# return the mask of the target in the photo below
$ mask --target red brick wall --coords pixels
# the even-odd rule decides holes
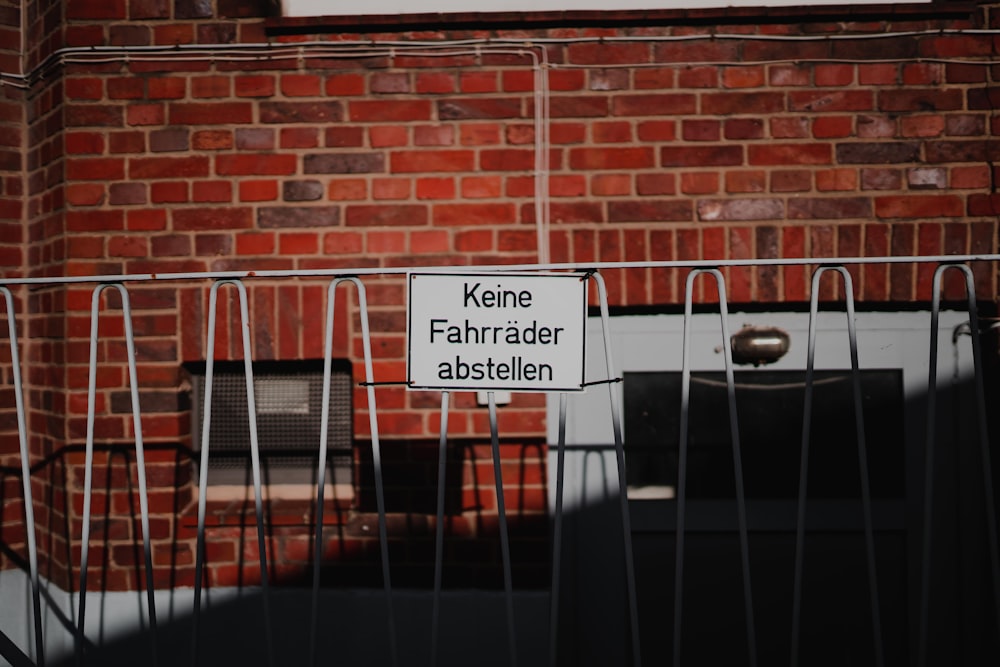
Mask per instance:
[[[986,7],[961,20],[871,16],[846,22],[697,22],[674,19],[647,26],[489,31],[434,26],[405,34],[303,34],[264,20],[252,2],[183,2],[71,0],[29,10],[44,47],[257,44],[270,40],[275,50],[263,60],[225,48],[156,54],[134,51],[99,62],[75,51],[25,96],[0,101],[0,155],[14,155],[26,133],[25,168],[16,163],[1,176],[0,214],[13,236],[0,242],[19,271],[23,252],[31,275],[75,275],[185,271],[335,268],[533,262],[536,258],[537,81],[532,56],[544,55],[547,86],[551,260],[560,262],[944,254],[996,251],[994,72],[976,61],[995,52],[993,35],[943,35],[940,30],[990,26]],[[207,285],[159,283],[132,291],[151,478],[159,585],[189,581],[192,570],[189,413],[183,404],[181,362],[204,359]],[[79,447],[85,438],[90,287],[36,289],[29,300],[33,450],[50,461],[42,507],[53,576],[65,585],[70,559],[64,524],[78,537],[82,492]],[[135,586],[135,527],[124,486],[131,427],[117,297],[109,297],[97,406],[97,439],[103,448],[97,499],[106,587]],[[320,281],[250,282],[254,359],[319,357],[325,285]],[[500,413],[514,512],[539,518],[544,507],[544,399],[518,394]],[[430,442],[386,450],[389,463],[433,484],[439,396],[390,386],[378,388],[379,430],[387,440]],[[404,379],[404,282],[392,277],[367,281],[377,382]],[[496,519],[488,453],[470,443],[458,458],[465,476],[454,531],[464,537],[489,534]],[[682,299],[682,271],[652,269],[606,272],[612,305],[669,306]],[[799,302],[807,298],[807,273],[800,268],[730,270],[733,302]],[[855,270],[860,299],[885,303],[928,299],[929,273],[901,264]],[[234,517],[218,516],[212,543],[214,581],[233,581],[239,558],[253,562],[255,554],[232,547]],[[346,289],[338,313],[337,354],[361,361],[357,298]],[[489,432],[485,412],[461,394],[448,423],[454,437],[481,442]],[[304,568],[300,542],[307,519],[286,525],[272,555],[292,578]],[[229,290],[222,292],[217,352],[223,359],[241,356],[235,305]],[[531,45],[480,42],[449,55],[413,43],[488,37],[527,40]],[[357,436],[367,438],[366,393],[357,391]],[[978,270],[979,296],[993,300],[997,276]],[[889,39],[836,39],[903,31],[921,32]],[[524,534],[528,552],[545,537],[529,527]],[[372,540],[358,542],[336,548],[366,554]],[[411,540],[404,561],[422,562]],[[26,221],[27,243],[12,233]],[[321,52],[312,39],[341,49]],[[0,18],[14,15],[3,2]]]

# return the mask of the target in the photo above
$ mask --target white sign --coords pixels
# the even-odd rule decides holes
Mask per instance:
[[[514,390],[521,391],[578,391],[583,389],[586,315],[586,276],[582,274],[445,274],[413,273],[409,276],[407,385],[413,389]]]

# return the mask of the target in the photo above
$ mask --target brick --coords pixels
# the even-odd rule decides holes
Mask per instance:
[[[876,197],[875,202],[875,213],[880,218],[921,218],[944,217],[961,217],[964,213],[964,204],[960,197],[952,195],[911,195],[904,196],[892,196]]]
[[[127,107],[125,120],[128,125],[133,126],[144,126],[161,125],[165,124],[166,118],[165,108],[163,104],[134,104]]]
[[[789,91],[789,106],[791,111],[824,112],[840,112],[849,111],[856,112],[873,110],[875,106],[873,94],[869,91],[863,90],[843,90],[833,91],[827,90],[811,91]]]
[[[937,115],[929,116],[910,116],[902,118],[900,122],[901,130],[902,137],[934,137],[939,136],[943,133],[945,125],[945,118]]]
[[[438,120],[464,120],[520,118],[525,116],[524,104],[520,98],[494,98],[484,99],[468,98],[443,99],[435,102]],[[427,117],[407,119],[405,120],[430,120],[429,109]],[[557,104],[558,97],[553,102]]]
[[[858,181],[858,174],[856,170],[852,169],[841,168],[839,169],[830,169],[817,171],[815,175],[816,183],[816,189],[823,192],[834,191],[851,191],[857,189]]]
[[[407,127],[400,125],[392,125],[388,126],[377,126],[369,128],[370,145],[374,148],[406,146],[409,142],[409,131]]]
[[[693,204],[687,200],[666,200],[644,199],[642,200],[620,201],[611,201],[607,204],[609,222],[686,222],[693,220]]]
[[[279,144],[282,149],[306,149],[319,147],[319,131],[315,128],[282,128],[279,133]]]
[[[104,203],[106,196],[104,184],[74,183],[66,185],[66,202],[75,206],[95,206]]]
[[[454,199],[456,195],[456,190],[455,179],[448,177],[429,177],[416,179],[416,197],[420,200],[441,200]]]
[[[360,74],[343,73],[345,74],[336,74],[328,77],[325,83],[325,91],[327,95],[334,96],[351,96],[362,95],[365,91],[365,77]]]
[[[982,115],[974,114],[960,114],[956,115],[948,115],[945,120],[945,134],[948,136],[977,136],[985,134],[986,121]]]
[[[342,154],[309,154],[303,157],[303,173],[308,174],[340,174],[363,173],[380,173],[385,171],[385,161],[382,153],[344,153]]]
[[[857,117],[857,133],[859,138],[890,138],[896,136],[898,129],[898,121],[895,117],[886,116],[861,115]]]
[[[340,206],[283,206],[281,207],[260,207],[257,212],[257,224],[262,229],[279,228],[330,227],[340,225]]]
[[[693,119],[683,121],[681,125],[681,135],[684,140],[689,141],[720,141],[722,125],[720,121],[716,120],[703,120]]]
[[[210,208],[178,208],[171,211],[174,231],[198,231],[228,229],[248,229],[252,227],[253,221],[252,208],[236,208],[212,207]]]
[[[402,151],[392,153],[390,157],[391,171],[395,173],[447,172],[462,172],[474,170],[475,153],[470,150],[424,150],[422,151]]]
[[[274,233],[268,232],[264,233],[256,232],[245,232],[240,234],[236,238],[236,253],[241,256],[246,255],[265,255],[274,253],[276,246],[276,241]]]
[[[811,174],[801,170],[778,170],[771,173],[771,192],[802,192],[810,190],[812,186]]]
[[[143,132],[113,132],[108,137],[108,144],[109,152],[113,154],[134,153],[142,153],[146,151],[145,138]]]
[[[640,68],[635,70],[633,76],[635,89],[665,89],[675,87],[676,73],[674,68],[667,67],[657,68],[652,67],[648,68]]]
[[[324,186],[319,180],[302,180],[300,181],[285,181],[282,185],[282,196],[285,201],[313,201],[321,199],[324,193]]]
[[[802,117],[782,118],[770,118],[770,128],[772,137],[776,139],[801,138],[806,138],[810,136],[810,123],[808,118]]]
[[[72,20],[85,20],[89,19],[102,20],[124,20],[126,16],[126,0],[111,0],[107,2],[95,2],[88,0],[67,0],[65,7],[66,18]]]
[[[114,183],[108,186],[109,204],[113,206],[132,205],[139,205],[147,203],[147,198],[146,185],[142,183]]]
[[[724,137],[728,140],[745,140],[760,139],[764,138],[764,122],[759,119],[739,119],[727,119],[724,123]]]
[[[233,82],[230,77],[214,75],[212,76],[200,76],[192,77],[190,81],[191,96],[194,98],[225,98],[230,96],[232,90]]]
[[[585,42],[583,43],[571,43],[566,50],[567,59],[570,63],[586,65],[629,65],[650,62],[651,50],[649,44],[640,42],[636,43],[597,43]]]
[[[362,200],[367,198],[367,183],[364,179],[351,178],[332,180],[329,185],[328,196],[332,201],[355,200]]]
[[[152,131],[149,134],[149,147],[151,152],[164,152],[185,151],[189,149],[189,134],[187,129],[183,128],[170,128],[168,129]]]
[[[630,124],[626,122],[595,122],[592,127],[592,138],[595,143],[627,143],[632,141],[632,128]]]
[[[789,200],[787,208],[787,214],[790,219],[818,219],[869,218],[872,214],[872,204],[871,199],[864,197],[811,197],[807,198],[794,198]]]
[[[120,106],[102,105],[70,105],[65,106],[66,126],[71,127],[121,127],[125,124],[123,110]]]
[[[953,141],[929,141],[924,144],[927,163],[947,163],[980,162],[992,161],[993,157],[998,153],[998,146],[988,141],[960,140]]]
[[[826,116],[817,118],[813,122],[813,136],[816,138],[842,138],[854,135],[853,117],[849,116]]]
[[[370,78],[370,89],[372,93],[393,94],[407,93],[411,92],[410,74],[404,72],[374,72]]]
[[[681,192],[685,194],[713,194],[718,192],[719,188],[719,177],[718,173],[712,172],[698,172],[694,173],[687,173],[681,174],[680,187]]]
[[[70,77],[65,80],[64,88],[66,97],[72,100],[82,100],[97,101],[103,99],[104,93],[103,80],[97,77]]]
[[[776,199],[729,199],[725,200],[699,200],[697,210],[699,219],[705,221],[737,221],[781,219],[785,212],[783,201]]]
[[[208,158],[199,156],[191,157],[165,157],[133,158],[129,160],[129,177],[133,179],[192,178],[208,176],[210,163]]]
[[[103,134],[91,132],[67,132],[64,136],[64,141],[65,149],[68,154],[100,154],[104,152],[105,146],[105,138]]]
[[[151,184],[150,189],[150,198],[152,203],[180,203],[188,201],[188,184],[185,182],[156,182]]]
[[[66,226],[69,231],[82,232],[119,231],[124,229],[124,216],[122,210],[94,211],[71,211],[66,211]]]
[[[632,177],[627,174],[599,174],[592,177],[590,186],[591,194],[598,196],[621,196],[631,194]],[[578,194],[581,195],[585,194],[585,191]]]
[[[270,124],[293,123],[319,123],[338,122],[344,119],[343,105],[336,101],[327,101],[323,102],[262,102],[259,108],[260,122]]]
[[[460,91],[468,94],[479,93],[489,93],[498,91],[498,73],[495,71],[464,71],[459,73],[459,79],[458,83]]]
[[[193,126],[214,125],[248,124],[253,122],[253,108],[249,102],[188,103],[177,103],[169,103],[168,112],[170,125],[189,125]]]
[[[235,146],[237,149],[247,151],[269,151],[274,149],[275,145],[275,134],[273,130],[264,128],[258,128],[238,128],[234,133]]]
[[[902,174],[901,170],[895,169],[861,169],[861,186],[862,190],[899,190],[902,186]]]
[[[816,86],[848,86],[854,82],[855,66],[846,64],[817,64],[814,69],[814,82]]]
[[[415,79],[415,86],[417,94],[441,94],[452,93],[456,91],[456,78],[454,74],[445,72],[421,72],[416,74]]]
[[[330,147],[360,147],[364,145],[364,128],[357,126],[342,127],[327,127],[324,132],[324,138],[325,146]]]
[[[655,166],[655,154],[652,148],[646,147],[639,147],[635,148],[574,148],[569,151],[569,164],[572,169],[585,170],[634,169],[650,168]]]
[[[278,198],[278,185],[276,181],[272,180],[245,180],[238,183],[239,201],[246,202],[273,201]]]
[[[434,204],[432,211],[432,224],[449,226],[460,225],[495,224],[510,224],[516,221],[516,207],[509,203],[490,203],[476,204],[462,203],[460,204]]]
[[[321,78],[313,74],[286,74],[281,77],[280,84],[280,89],[282,94],[288,97],[311,97],[319,96],[321,91]]]
[[[414,146],[449,146],[455,144],[455,128],[450,125],[439,125],[435,126],[425,125],[414,127]]]
[[[238,97],[254,97],[265,98],[272,97],[275,93],[276,87],[275,78],[270,75],[242,75],[234,78],[233,82],[235,95]]]
[[[920,145],[915,142],[883,142],[881,143],[842,143],[836,145],[836,158],[842,164],[884,164],[919,161]]]
[[[767,114],[780,112],[785,110],[785,97],[783,93],[761,92],[706,93],[701,96],[701,113],[713,115],[752,114]]]
[[[729,193],[741,193],[764,192],[766,189],[766,172],[754,170],[755,171],[730,171],[725,173],[725,191]]]
[[[912,189],[944,189],[948,187],[947,178],[947,173],[945,169],[940,167],[928,167],[926,168],[915,168],[907,170],[907,184]]]
[[[192,251],[191,237],[184,235],[169,235],[165,236],[155,236],[150,238],[150,249],[152,257],[182,257],[190,255]]]
[[[828,164],[832,162],[831,146],[827,144],[783,144],[773,143],[766,145],[751,145],[747,147],[748,163],[752,165],[815,165]]]
[[[642,116],[657,116],[687,114],[693,114],[697,112],[697,96],[687,93],[651,93],[645,94],[617,95],[612,100],[612,115],[629,117]]]
[[[878,108],[883,111],[890,112],[913,111],[943,111],[964,109],[964,97],[960,89],[935,89],[917,90],[910,89],[896,90],[889,94],[881,93],[879,97]],[[974,107],[970,103],[970,109]]]
[[[599,69],[599,70],[589,70],[589,84],[588,89],[597,91],[625,90],[629,88],[629,74],[628,70],[622,69]]]
[[[747,88],[754,88],[763,86],[765,82],[765,67],[757,65],[749,65],[747,66],[732,66],[723,68],[722,73],[722,83],[723,87],[732,89]]]
[[[810,68],[800,65],[793,65],[780,64],[769,67],[768,81],[771,86],[778,87],[801,86],[806,86],[811,85]]]
[[[70,158],[65,161],[66,176],[68,180],[123,180],[125,175],[125,161],[121,158]]]
[[[348,116],[351,121],[360,122],[393,122],[426,121],[431,120],[432,105],[430,101],[424,100],[403,100],[385,101],[360,100],[348,102]]]
[[[232,131],[226,130],[201,130],[193,133],[191,138],[192,148],[196,150],[224,150],[232,148],[234,144]]]
[[[492,145],[500,143],[501,131],[500,125],[496,123],[476,123],[474,124],[463,124],[458,127],[460,145],[467,146],[473,146]]]
[[[286,175],[295,173],[297,165],[297,156],[288,154],[254,155],[245,154],[241,155],[218,155],[215,159],[215,171],[219,176],[236,175]]]
[[[668,146],[661,148],[660,153],[661,167],[675,167],[692,166],[696,167],[723,166],[734,166],[743,164],[744,155],[742,146],[736,145],[718,145],[714,146]]]

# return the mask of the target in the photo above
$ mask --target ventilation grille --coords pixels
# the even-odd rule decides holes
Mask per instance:
[[[258,440],[262,464],[267,470],[284,469],[312,470],[316,466],[321,432],[323,381],[322,362],[255,362],[253,368]],[[244,366],[241,362],[216,362],[213,369],[211,420],[209,436],[209,470],[246,470],[250,459],[250,435]],[[331,374],[328,443],[330,462],[336,468],[349,467],[351,460],[353,424],[352,413],[352,376],[349,361],[335,363]],[[200,450],[204,424],[205,366],[192,368],[193,441],[195,450]]]

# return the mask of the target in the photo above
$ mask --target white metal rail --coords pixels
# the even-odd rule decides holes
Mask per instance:
[[[0,285],[7,313],[25,514],[27,562],[30,577],[34,647],[18,649],[0,632],[0,654],[14,664],[45,664],[45,653],[26,411],[17,329],[18,315],[11,287],[92,284],[87,426],[79,606],[76,620],[75,649],[79,664],[87,663],[86,610],[98,357],[100,296],[107,288],[118,292],[122,302],[143,542],[151,665],[159,655],[136,353],[128,285],[164,281],[211,281],[208,311],[207,356],[201,447],[191,664],[199,659],[198,629],[204,561],[208,457],[218,289],[234,287],[239,301],[257,532],[267,664],[280,664],[274,644],[268,588],[268,569],[257,432],[246,281],[267,278],[330,278],[325,325],[321,439],[319,443],[309,650],[310,664],[318,664],[320,566],[323,555],[323,515],[336,292],[342,284],[355,286],[359,305],[379,526],[380,554],[392,665],[399,665],[375,392],[379,378],[374,377],[364,277],[427,270],[423,267],[383,269],[140,274],[7,280]],[[723,267],[803,266],[812,267],[809,339],[797,507],[790,663],[798,666],[805,523],[814,358],[820,281],[827,271],[842,276],[848,328],[874,647],[873,663],[883,665],[884,655],[858,363],[854,289],[848,265],[920,263],[935,264],[931,310],[923,537],[917,665],[923,667],[929,624],[932,549],[933,457],[935,444],[936,346],[942,276],[949,270],[962,273],[973,344],[977,422],[987,521],[987,537],[994,604],[1000,608],[1000,563],[975,288],[970,263],[985,262],[995,271],[1000,254],[954,256],[599,263],[582,266],[562,264],[474,267],[476,271],[585,271],[596,286],[604,339],[606,369],[618,472],[631,663],[639,666],[642,660],[621,421],[610,344],[609,307],[601,270],[659,268],[690,269],[683,294],[685,315],[676,534],[673,665],[681,665],[686,499],[685,485],[691,371],[689,357],[694,285],[699,276],[711,276],[717,286],[723,341],[728,341],[727,321],[728,305]],[[732,356],[724,344],[729,418],[732,441],[747,640],[747,663],[757,665],[756,633]],[[559,598],[562,582],[563,483],[566,441],[566,394],[560,395],[556,467],[548,662],[558,664]],[[449,392],[441,394],[435,554],[430,646],[431,663],[436,665],[439,654]],[[504,579],[509,662],[516,666],[518,653],[510,549],[504,502],[495,396],[490,391],[488,405]],[[434,272],[460,272],[470,267],[432,267]]]

